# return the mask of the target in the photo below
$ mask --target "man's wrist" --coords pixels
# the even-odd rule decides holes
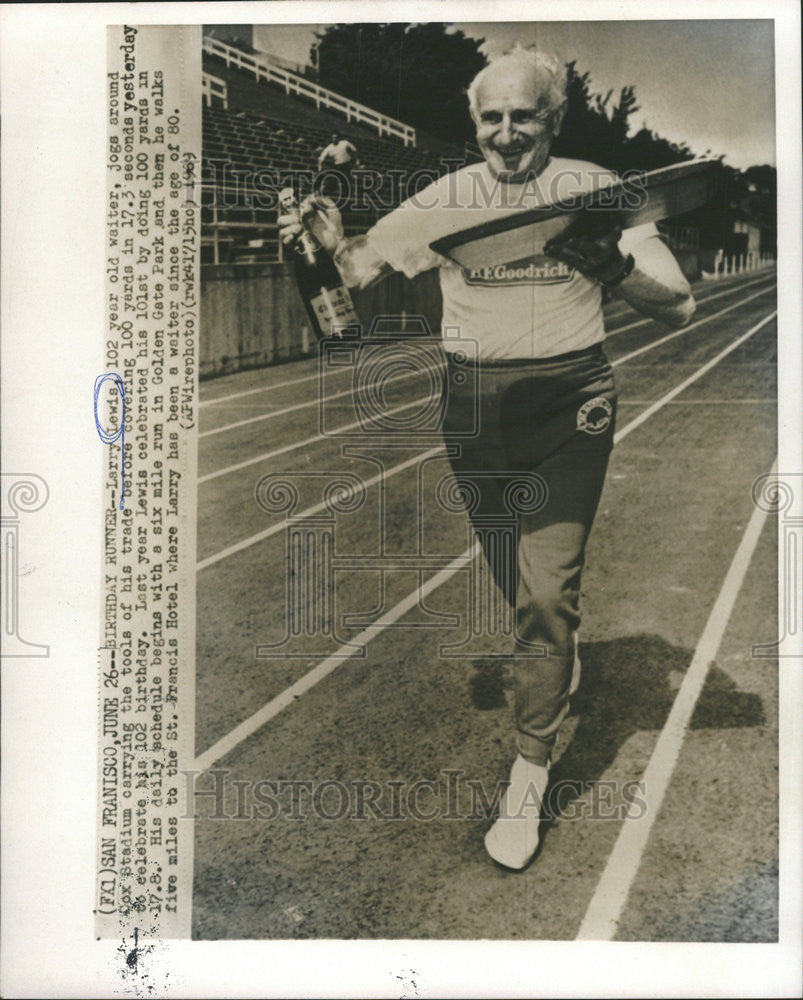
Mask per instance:
[[[632,253],[627,255],[614,273],[609,276],[602,278],[598,278],[599,283],[608,288],[618,287],[632,272],[635,265],[635,261]]]
[[[340,263],[342,256],[346,251],[350,243],[349,239],[344,236],[341,236],[332,252],[332,256],[336,264]]]

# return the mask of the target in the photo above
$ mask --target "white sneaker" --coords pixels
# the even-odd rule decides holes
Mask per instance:
[[[548,782],[549,774],[548,767],[535,765],[518,755],[511,769],[510,784],[500,802],[499,817],[485,835],[485,846],[490,856],[498,863],[512,869],[523,869],[534,855],[538,846],[541,806]]]

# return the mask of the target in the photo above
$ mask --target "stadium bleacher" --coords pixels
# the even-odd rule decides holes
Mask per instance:
[[[340,200],[346,235],[362,232],[421,185],[448,169],[442,143],[438,152],[420,145],[405,145],[398,137],[381,136],[362,123],[351,121],[284,92],[278,85],[258,79],[205,51],[203,61],[204,71],[225,82],[228,107],[208,105],[203,108],[202,239],[202,264],[237,264],[274,262],[283,258],[276,225],[276,196],[283,186],[293,186],[301,197],[310,191],[320,152],[328,144],[334,131],[351,141],[357,149],[358,167],[354,176],[355,183],[348,204]],[[448,158],[455,160],[463,152],[456,147]]]

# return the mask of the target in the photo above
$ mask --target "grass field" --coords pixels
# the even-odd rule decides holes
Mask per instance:
[[[420,501],[449,468],[436,436],[401,433],[391,443],[358,433],[349,369],[319,369],[315,358],[203,383],[199,464],[197,625],[196,792],[218,788],[222,801],[197,796],[193,936],[205,938],[621,939],[647,941],[774,941],[778,934],[778,660],[753,657],[751,647],[777,637],[777,522],[756,508],[750,490],[777,457],[775,273],[765,271],[697,285],[695,319],[684,331],[668,331],[615,302],[606,308],[607,353],[615,368],[620,400],[614,449],[583,575],[582,683],[557,745],[548,814],[536,860],[519,875],[496,868],[484,851],[483,801],[506,779],[514,751],[504,635],[479,635],[461,656],[441,656],[442,645],[459,641],[466,608],[473,539],[464,514]],[[321,485],[338,478],[348,511],[336,515],[335,636],[296,635],[282,650],[294,656],[255,657],[255,648],[281,642],[287,627],[286,515],[265,513],[254,498],[260,476],[284,473],[300,491],[293,516],[325,515]],[[388,377],[378,397],[386,409],[407,415],[433,396],[433,375],[422,367]],[[319,434],[322,411],[328,428],[347,428],[334,436]],[[382,557],[396,567],[382,576],[374,567]]]

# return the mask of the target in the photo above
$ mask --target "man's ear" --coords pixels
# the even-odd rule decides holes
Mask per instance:
[[[567,108],[567,101],[566,99],[554,113],[553,126],[553,135],[557,136],[560,132]]]

